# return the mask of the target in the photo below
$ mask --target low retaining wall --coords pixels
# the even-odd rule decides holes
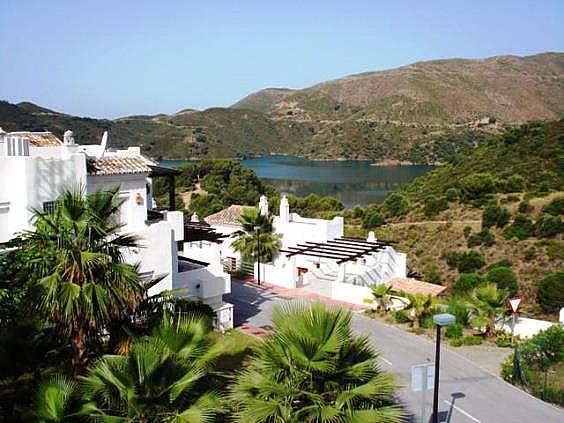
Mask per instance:
[[[372,293],[372,289],[368,287],[339,282],[332,282],[332,286],[331,295],[333,299],[345,302],[366,306],[367,304],[364,300],[369,300],[373,298]]]

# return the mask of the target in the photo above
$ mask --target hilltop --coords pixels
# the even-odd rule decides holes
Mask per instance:
[[[418,163],[443,163],[452,160],[458,153],[470,151],[488,135],[502,132],[507,125],[538,119],[558,119],[564,116],[564,53],[546,53],[527,57],[501,56],[484,59],[449,59],[420,62],[390,70],[364,73],[318,84],[305,89],[268,88],[245,97],[229,108],[213,108],[201,111],[186,109],[171,115],[131,116],[113,120],[82,118],[60,113],[29,103],[12,104],[0,101],[0,125],[6,130],[51,130],[60,136],[68,128],[74,131],[80,143],[98,142],[103,131],[110,130],[112,146],[141,145],[145,153],[156,158],[197,158],[204,157],[227,158],[278,153],[296,154],[316,159],[367,159],[377,161],[388,159]]]

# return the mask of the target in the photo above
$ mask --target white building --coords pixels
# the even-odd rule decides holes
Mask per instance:
[[[282,235],[281,250],[271,263],[261,264],[260,273],[262,282],[291,289],[306,287],[321,294],[344,301],[362,304],[365,298],[370,298],[371,287],[388,282],[395,278],[407,278],[406,254],[395,251],[393,247],[380,242],[371,233],[367,239],[344,237],[344,222],[342,216],[329,220],[304,218],[295,213],[290,213],[288,199],[284,195],[281,199],[279,215],[273,218],[274,232]],[[204,261],[221,260],[227,269],[233,270],[241,264],[241,255],[234,251],[231,245],[234,239],[232,233],[241,230],[239,219],[246,206],[233,205],[226,209],[207,217],[205,221],[217,232],[226,235],[221,242],[212,242],[202,241],[185,243],[184,254],[193,259]],[[267,199],[263,196],[258,207],[261,213],[268,213]],[[258,275],[256,263],[254,274]]]
[[[99,145],[79,145],[75,143],[71,131],[66,131],[63,142],[50,132],[16,132],[6,133],[0,129],[0,242],[6,242],[22,231],[33,229],[32,218],[32,209],[40,209],[47,212],[53,211],[59,195],[63,188],[85,187],[87,193],[119,186],[119,195],[124,201],[120,208],[119,219],[124,226],[119,230],[125,233],[131,233],[139,236],[141,247],[124,251],[128,263],[140,263],[140,270],[145,277],[164,276],[160,282],[149,290],[149,296],[167,290],[172,290],[176,295],[196,298],[211,306],[216,311],[219,326],[223,328],[232,327],[232,306],[222,302],[222,294],[230,292],[230,276],[224,272],[219,261],[206,266],[178,259],[177,243],[184,239],[184,222],[182,213],[178,211],[155,212],[151,192],[152,181],[150,177],[168,172],[141,155],[139,147],[131,147],[125,150],[110,150],[106,148],[107,133]]]

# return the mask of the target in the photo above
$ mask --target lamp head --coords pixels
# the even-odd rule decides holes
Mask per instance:
[[[433,316],[433,322],[438,326],[446,326],[451,325],[456,323],[456,319],[454,315],[447,313],[443,313],[441,314],[437,314]]]

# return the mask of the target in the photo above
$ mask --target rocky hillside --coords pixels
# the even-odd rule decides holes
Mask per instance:
[[[202,111],[184,110],[172,115],[134,116],[111,120],[80,118],[59,113],[28,103],[12,104],[0,101],[0,125],[6,130],[49,129],[60,135],[67,129],[73,129],[81,143],[97,142],[103,130],[111,130],[111,142],[113,146],[141,145],[146,153],[154,157],[181,158],[210,157],[240,157],[273,152],[296,154],[318,159],[341,158],[349,159],[394,160],[422,163],[450,162],[458,153],[475,148],[487,134],[498,133],[508,124],[538,119],[556,119],[564,116],[564,53],[547,53],[527,57],[501,56],[480,60],[453,59],[421,62],[391,70],[354,75],[301,90],[271,88],[249,95],[229,108],[214,108]]]

